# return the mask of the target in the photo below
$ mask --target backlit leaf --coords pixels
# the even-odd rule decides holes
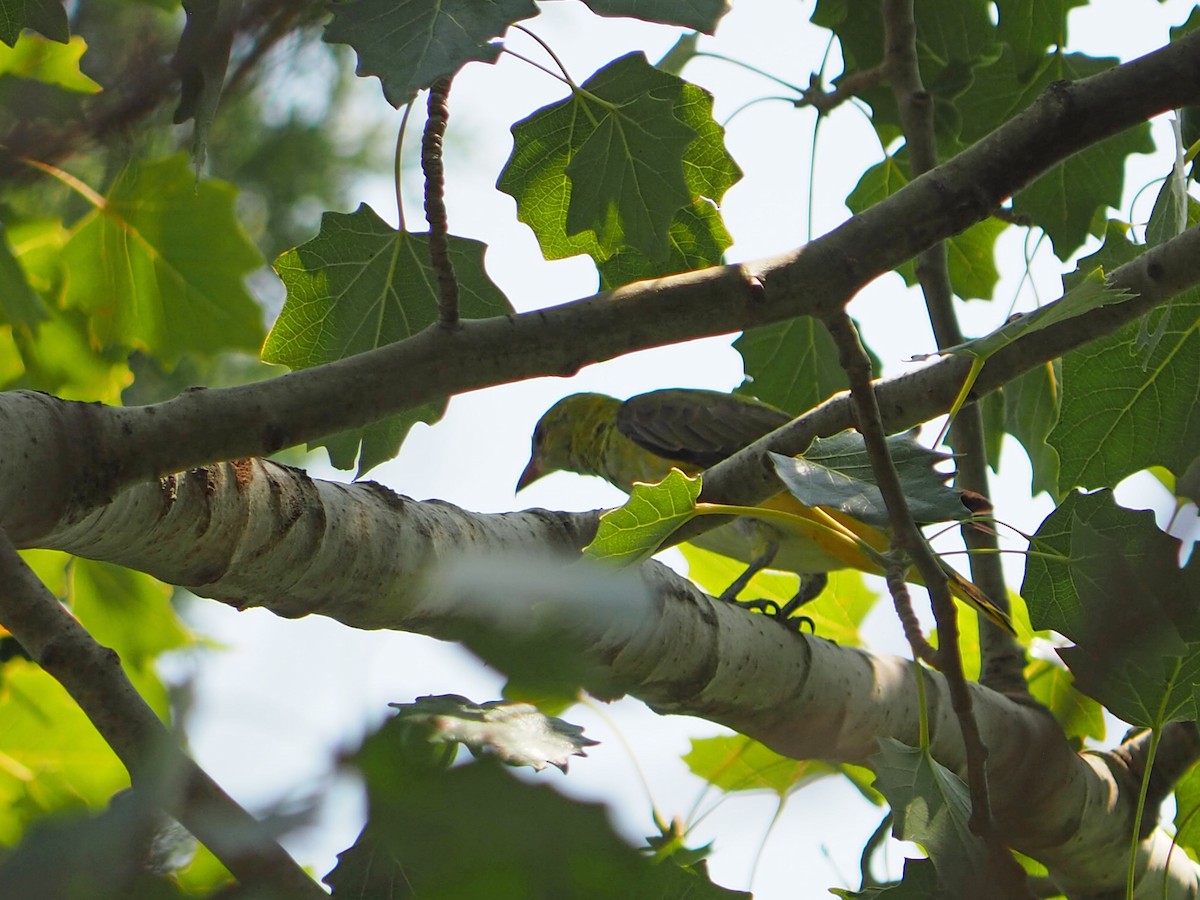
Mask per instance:
[[[231,349],[257,350],[262,338],[262,313],[244,285],[244,277],[263,262],[234,215],[235,190],[230,184],[212,179],[197,180],[183,154],[147,163],[134,163],[116,180],[100,208],[93,210],[76,225],[62,255],[67,271],[64,302],[87,313],[94,338],[101,344],[143,349],[170,361],[187,352],[211,353]]]

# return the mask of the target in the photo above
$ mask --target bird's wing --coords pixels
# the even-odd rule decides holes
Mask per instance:
[[[741,395],[696,389],[662,389],[636,396],[623,403],[617,414],[617,429],[636,444],[663,457],[703,468],[716,464],[766,434],[790,421],[790,416],[771,406]]]

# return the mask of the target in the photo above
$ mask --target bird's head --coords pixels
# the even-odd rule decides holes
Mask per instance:
[[[542,477],[556,471],[566,471],[589,475],[599,474],[595,460],[597,448],[604,433],[613,428],[621,401],[607,395],[596,393],[577,393],[559,400],[539,420],[533,433],[530,459],[518,481],[516,491],[520,490]]]

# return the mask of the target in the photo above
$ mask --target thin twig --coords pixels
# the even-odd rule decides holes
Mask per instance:
[[[921,630],[920,624],[914,612],[911,599],[906,582],[906,566],[898,556],[894,563],[888,567],[886,574],[886,582],[905,636],[912,650],[914,659],[920,659],[935,668],[938,664],[937,652],[927,640]]]
[[[444,196],[443,142],[449,116],[448,99],[451,77],[444,77],[434,82],[429,91],[427,119],[423,137],[421,158],[425,181],[425,212],[429,227],[429,247],[430,259],[438,284],[439,325],[452,330],[459,325],[459,295],[458,286],[448,248],[448,227]]]
[[[165,727],[129,681],[115,652],[97,643],[78,621],[64,608],[19,555],[5,533],[0,530],[0,619],[33,659],[63,685],[129,771],[133,787],[184,825],[243,883],[293,897],[317,900],[328,896],[246,810],[235,802],[190,758],[179,749]]]
[[[938,666],[945,676],[962,733],[972,805],[972,830],[987,837],[992,831],[990,804],[985,771],[987,753],[974,718],[972,700],[963,672],[958,646],[957,611],[950,593],[946,576],[915,522],[888,447],[880,411],[871,380],[871,362],[852,321],[844,311],[827,318],[826,324],[839,350],[839,358],[849,380],[857,427],[862,435],[875,478],[888,512],[893,534],[893,546],[912,560],[920,573],[930,597],[939,631]]]
[[[917,59],[916,32],[911,0],[889,0],[884,6],[884,17],[888,79],[898,106],[913,179],[938,166],[932,98],[924,88]],[[916,271],[939,349],[961,344],[964,340],[954,307],[945,240],[937,242],[917,256]],[[986,449],[982,417],[977,403],[966,404],[956,418],[950,442],[956,451],[956,487],[989,496]],[[1025,653],[1013,638],[981,617],[981,682],[1005,693],[1029,695],[1023,675]],[[993,552],[999,547],[993,530],[964,524],[962,534],[968,550],[987,551],[970,556],[972,578],[994,604],[1007,612],[1007,589],[999,557]]]

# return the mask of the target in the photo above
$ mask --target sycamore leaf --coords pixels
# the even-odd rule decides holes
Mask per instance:
[[[1059,469],[1059,456],[1057,450],[1049,444],[1047,438],[1058,420],[1061,398],[1061,361],[1055,360],[1028,371],[1004,386],[1004,431],[1014,436],[1023,445],[1031,463],[1033,493],[1046,492],[1052,497],[1058,497]]]
[[[586,252],[600,264],[624,250],[635,251],[653,266],[652,274],[663,274],[679,264],[681,256],[727,246],[727,237],[714,216],[680,223],[678,212],[705,198],[715,204],[742,174],[725,149],[722,129],[712,120],[712,97],[705,91],[650,65],[642,53],[622,56],[596,73],[568,98],[544,108],[513,126],[514,148],[496,186],[517,200],[518,218],[532,228],[545,257],[552,260]],[[588,171],[577,160],[584,149],[600,168]],[[612,157],[600,156],[606,144],[612,141]],[[635,257],[634,269],[641,272],[646,264]],[[685,232],[698,231],[694,246]],[[685,231],[671,233],[681,223]],[[578,185],[571,177],[580,174]]]
[[[529,766],[539,771],[551,764],[566,773],[570,756],[587,756],[584,748],[599,743],[583,736],[583,729],[555,717],[545,715],[531,704],[494,701],[478,704],[458,695],[422,696],[411,704],[389,703],[398,711],[397,719],[409,726],[421,729],[432,743],[465,744],[475,756],[491,753],[510,766]]]
[[[747,330],[735,340],[734,347],[742,356],[747,380],[738,391],[750,391],[753,396],[795,415],[812,408],[835,393],[848,387],[848,380],[838,358],[838,351],[828,331],[821,322],[809,316],[801,316],[776,324]]]
[[[532,0],[446,0],[432,4],[424,0],[350,0],[332,5],[333,19],[326,27],[324,41],[352,45],[358,56],[357,74],[379,76],[387,102],[398,108],[412,100],[416,93],[442,77],[453,75],[469,61],[494,62],[500,51],[499,44],[493,42],[514,22],[537,15],[537,9]]]
[[[655,262],[642,252],[631,247],[623,247],[610,257],[598,262],[602,290],[609,290],[636,281],[720,265],[725,251],[731,244],[732,240],[717,209],[706,198],[697,197],[692,203],[677,210],[668,230],[669,249],[667,259]]]
[[[17,843],[28,824],[50,812],[81,807],[100,809],[116,791],[129,786],[129,776],[122,764],[64,688],[36,664],[20,659],[11,659],[0,668],[0,718],[4,723],[0,736],[0,818],[0,845],[11,846]]]
[[[15,45],[19,38],[23,29],[30,28],[57,42],[66,43],[70,36],[68,17],[61,0],[0,0],[0,41],[11,47]]]
[[[937,871],[937,880],[940,890],[959,897],[982,896],[977,879],[986,868],[984,864],[986,853],[983,843],[969,828],[970,800],[968,789],[959,777],[932,758],[927,751],[907,746],[892,738],[880,738],[880,751],[871,759],[877,776],[875,786],[886,798],[894,814],[893,832],[899,839],[914,841],[924,848]]]
[[[173,118],[174,123],[179,124],[194,118],[192,157],[198,172],[203,166],[207,151],[208,135],[215,117],[225,80],[231,49],[241,10],[241,0],[183,0],[186,20],[172,64],[180,79],[181,85],[180,101]]]
[[[192,853],[196,843],[182,827],[166,816],[147,794],[144,784],[138,794],[128,790],[115,796],[107,808],[94,816],[78,810],[35,821],[17,848],[7,848],[0,864],[0,881],[8,898],[128,898],[132,900],[184,900],[188,897],[167,873],[173,864],[181,863]]]
[[[830,893],[848,900],[950,900],[951,895],[938,889],[937,871],[931,860],[907,858],[904,862],[902,878],[899,883],[892,883],[871,887],[861,891],[838,888],[830,888]]]
[[[682,525],[697,515],[696,501],[702,488],[701,478],[691,478],[674,468],[665,480],[655,485],[635,484],[628,501],[622,506],[605,513],[601,518],[595,538],[585,549],[585,553],[597,559],[611,560],[622,565],[631,565],[649,558],[658,551],[664,541]]]
[[[1085,5],[1088,0],[1055,0],[1051,3],[1044,0],[997,0],[998,24],[998,37],[1014,54],[1017,73],[1025,73],[1034,70],[1048,48],[1061,48],[1067,45],[1067,26],[1068,14],[1072,8]]]
[[[0,74],[29,79],[58,86],[69,91],[81,93],[95,93],[102,90],[100,85],[80,71],[79,60],[88,47],[82,37],[74,36],[65,43],[50,41],[43,37],[28,33],[21,36],[11,48],[0,47]]]
[[[1103,707],[1095,700],[1075,688],[1072,674],[1060,665],[1046,660],[1034,659],[1025,668],[1025,680],[1033,697],[1053,715],[1067,737],[1076,740],[1081,746],[1084,739],[1102,740],[1107,732]]]
[[[1196,387],[1200,382],[1200,289],[1192,288],[1140,320],[1066,355],[1062,361],[1063,396],[1059,420],[1047,439],[1061,457],[1060,487],[1111,487],[1133,472],[1159,464],[1179,475],[1185,471],[1200,444],[1200,408],[1196,401]]]
[[[212,353],[232,349],[257,350],[262,338],[262,312],[243,284],[244,277],[263,263],[260,255],[239,224],[234,211],[235,191],[231,185],[214,179],[196,179],[183,154],[130,166],[118,177],[105,199],[76,225],[61,255],[66,268],[64,299],[66,307],[82,310],[89,316],[93,336],[100,344],[139,348],[170,361],[187,352]]]
[[[870,800],[878,804],[882,798],[862,780],[858,767],[834,764],[819,760],[798,760],[785,757],[747,736],[736,734],[691,740],[691,750],[681,758],[694,774],[725,793],[744,791],[768,790],[782,798],[807,784],[830,775],[847,774]]]
[[[701,865],[684,868],[669,860],[658,864],[617,836],[602,805],[571,800],[544,784],[527,784],[493,761],[481,760],[463,766],[414,772],[405,764],[403,738],[390,723],[368,739],[353,761],[364,775],[368,802],[368,822],[352,847],[338,855],[338,865],[324,878],[336,897],[487,897],[491,900],[525,900],[532,897],[584,897],[596,894],[598,872],[602,874],[604,896],[700,900],[749,896],[714,886]]]
[[[1200,767],[1193,766],[1175,785],[1175,801],[1176,811],[1174,819],[1177,843],[1195,859],[1200,854],[1200,815],[1196,812],[1200,804]]]
[[[0,322],[34,328],[38,322],[45,320],[49,315],[44,303],[31,286],[25,274],[13,253],[9,243],[4,225],[0,222]]]
[[[38,324],[37,330],[15,329],[10,332],[13,370],[0,361],[0,379],[9,376],[2,384],[7,388],[28,388],[50,392],[64,399],[113,403],[119,402],[122,390],[132,382],[133,376],[128,364],[128,353],[118,348],[97,348],[89,336],[89,321],[78,311],[47,307],[49,317]],[[5,356],[3,344],[0,340],[0,358]]]
[[[1185,569],[1178,567],[1179,541],[1157,529],[1152,512],[1129,510],[1116,505],[1109,490],[1089,494],[1073,493],[1044,521],[1033,538],[1021,594],[1027,600],[1034,628],[1052,628],[1074,641],[1076,646],[1059,652],[1074,674],[1076,686],[1128,722],[1150,725],[1196,716],[1194,688],[1200,681],[1200,614],[1193,601],[1200,593],[1200,563],[1194,555]]]
[[[869,459],[860,434],[854,431],[846,431],[831,437],[815,439],[803,455],[793,457],[770,453],[776,471],[791,493],[806,506],[822,506],[837,510],[875,527],[887,527],[890,520],[881,494],[875,483]],[[888,436],[888,444],[914,518],[921,524],[965,519],[972,514],[960,500],[961,494],[945,484],[951,475],[936,470],[933,466],[952,458],[947,454],[928,449],[918,443],[913,432]]]
[[[682,155],[696,133],[673,116],[670,101],[644,95],[624,105],[607,108],[583,100],[595,125],[575,150],[564,171],[572,186],[565,227],[569,236],[590,230],[600,236],[601,243],[616,247],[626,243],[655,261],[665,258],[669,250],[667,231],[676,211],[692,200],[683,177]]]
[[[691,0],[682,3],[677,0],[583,0],[595,14],[603,16],[637,18],[647,21],[690,28],[709,34],[713,33],[719,20],[729,9],[729,0]]]
[[[403,340],[437,320],[436,280],[429,261],[428,235],[396,231],[364,204],[353,214],[325,213],[319,236],[277,258],[275,268],[288,290],[286,302],[262,349],[263,360],[296,368],[309,368]],[[357,456],[359,476],[375,465],[393,457],[413,423],[439,419],[445,400],[431,403],[367,427],[323,440],[336,467],[351,468]],[[483,269],[483,243],[450,235],[449,252],[459,284],[461,313],[465,317],[487,317],[512,311],[508,302]]]
[[[1017,193],[1012,201],[1015,213],[1029,218],[1048,233],[1058,258],[1068,258],[1092,232],[1096,211],[1120,205],[1123,190],[1125,161],[1132,154],[1153,151],[1148,123],[1143,123],[1075,154]],[[1095,58],[1080,54],[1047,54],[1033,73],[1026,75],[1018,71],[1018,59],[1008,46],[994,63],[976,68],[974,82],[958,101],[962,114],[962,141],[973,143],[1029,105],[1051,83],[1062,80],[1079,80],[1108,69],[1120,62],[1114,58]]]
[[[996,219],[986,219],[947,240],[947,263],[952,291],[962,299],[991,299],[1000,276],[995,263],[995,244],[1006,225]],[[860,213],[906,186],[909,182],[906,150],[901,149],[898,153],[867,169],[847,198],[847,205],[853,213]],[[896,269],[910,287],[917,284],[915,261],[909,260]]]

